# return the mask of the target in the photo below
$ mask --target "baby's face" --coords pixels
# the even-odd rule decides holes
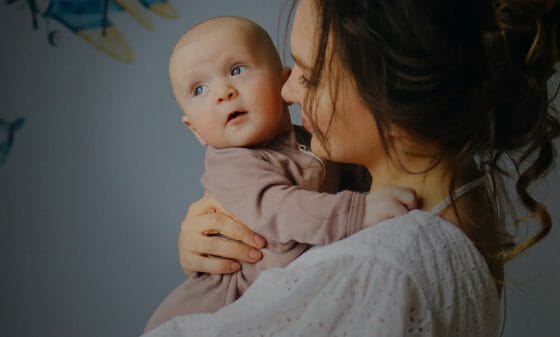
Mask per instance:
[[[289,116],[281,98],[282,70],[266,57],[266,53],[258,52],[259,48],[242,28],[225,24],[218,26],[214,26],[202,32],[198,32],[183,45],[176,48],[170,60],[170,75],[175,96],[185,115],[184,120],[203,141],[212,146],[219,148],[252,146],[267,142],[276,137],[289,120]]]

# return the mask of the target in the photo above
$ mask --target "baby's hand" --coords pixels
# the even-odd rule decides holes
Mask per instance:
[[[395,186],[386,186],[369,192],[366,196],[366,202],[363,228],[368,227],[387,219],[406,214],[411,210],[417,208],[417,200],[415,191],[413,189]]]

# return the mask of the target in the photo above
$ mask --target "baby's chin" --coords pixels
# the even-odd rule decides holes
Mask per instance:
[[[249,148],[260,147],[268,145],[275,137],[271,137],[269,136],[267,137],[261,136],[259,137],[249,137],[246,139],[244,139],[234,143],[235,144],[230,147],[240,147]]]
[[[257,146],[266,141],[258,137],[240,137],[235,139],[231,139],[227,141],[216,142],[208,141],[207,144],[208,145],[215,148],[220,149],[237,147],[241,147],[248,148]]]
[[[221,144],[220,148],[236,147],[251,148],[267,146],[275,140],[279,136],[281,132],[274,130],[274,132],[262,132],[250,134],[246,134],[238,137],[236,137],[226,144]]]

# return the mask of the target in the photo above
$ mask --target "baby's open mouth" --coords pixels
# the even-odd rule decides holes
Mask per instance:
[[[246,114],[248,112],[246,111],[232,111],[228,116],[227,122],[225,123],[228,123],[237,118]]]

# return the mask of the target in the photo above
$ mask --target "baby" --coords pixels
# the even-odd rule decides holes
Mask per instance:
[[[280,93],[290,71],[284,68],[272,41],[263,28],[248,19],[237,17],[216,17],[203,22],[190,29],[176,44],[169,61],[169,72],[174,95],[184,114],[183,122],[206,147],[205,172],[201,179],[203,187],[242,222],[267,239],[262,260],[256,264],[242,263],[240,272],[218,275],[194,273],[162,302],[147,324],[146,331],[176,316],[192,313],[213,312],[238,299],[264,269],[285,266],[313,245],[324,245],[349,236],[363,228],[391,217],[398,216],[415,207],[414,193],[409,189],[393,187],[382,188],[368,194],[346,191],[336,193],[339,186],[338,173],[334,164],[319,158],[297,141],[286,104],[282,100]]]

